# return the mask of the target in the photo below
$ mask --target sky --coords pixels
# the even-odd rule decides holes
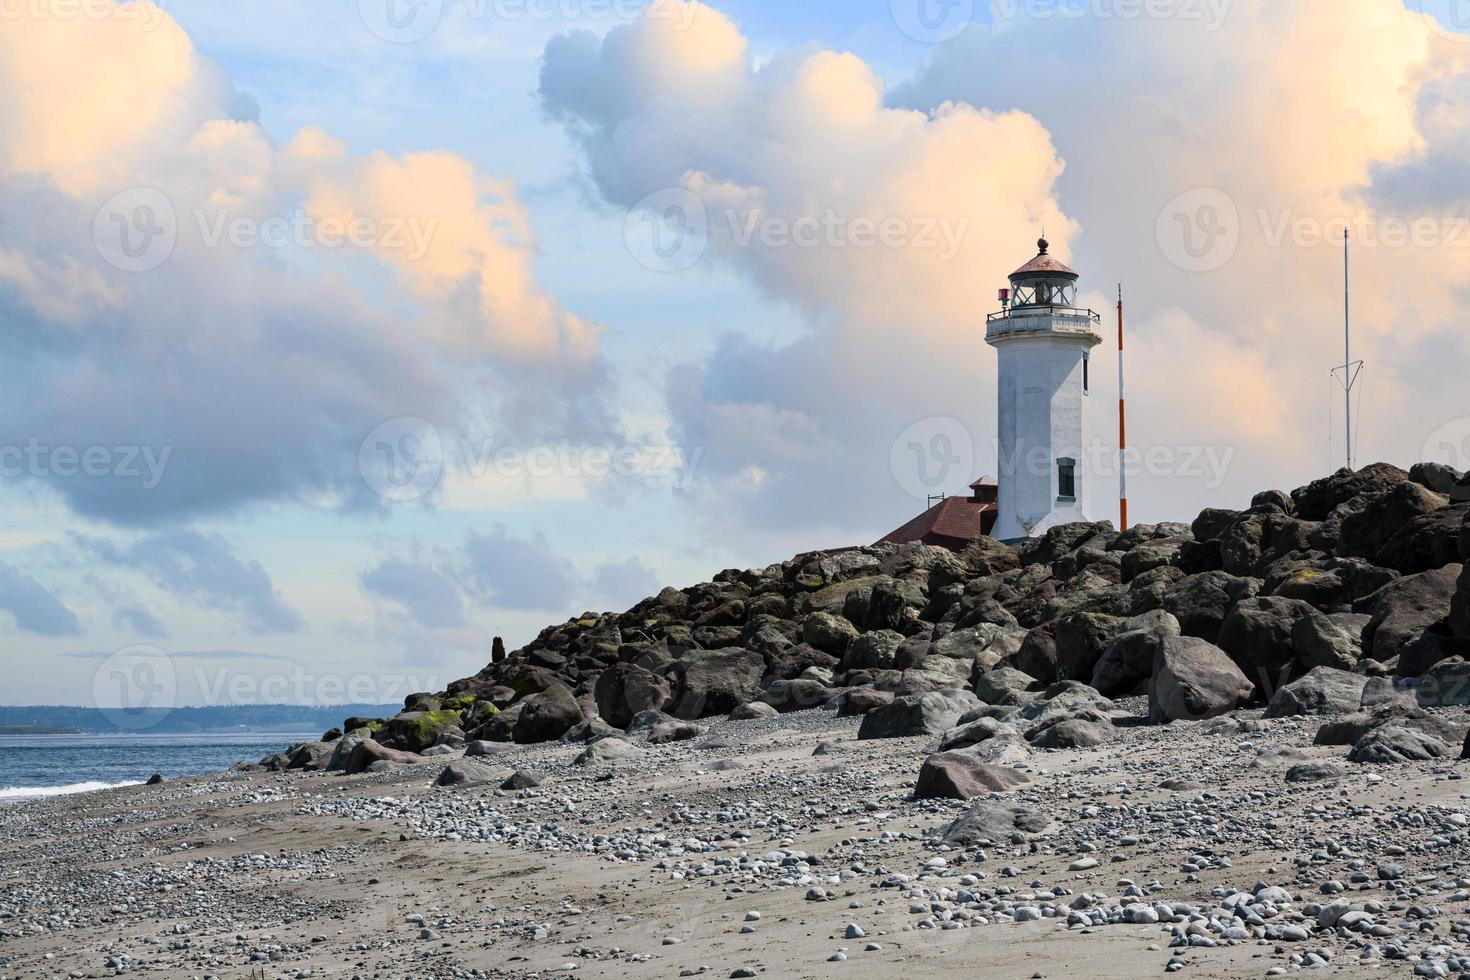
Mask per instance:
[[[393,701],[479,670],[498,634],[514,649],[551,623],[808,550],[870,542],[995,467],[995,357],[982,332],[1007,273],[1031,257],[1040,234],[1081,276],[1082,302],[1104,313],[1107,364],[1118,284],[1127,299],[1130,511],[1137,521],[1188,520],[1206,506],[1245,506],[1256,490],[1295,487],[1342,464],[1342,240],[1352,239],[1356,459],[1408,465],[1427,458],[1470,469],[1469,336],[1461,323],[1470,274],[1470,4],[1459,0],[814,0],[806,4],[664,0],[254,0],[247,9],[220,1],[0,0],[0,364],[0,704],[67,704]],[[1116,376],[1095,370],[1083,475],[1094,519],[1117,518]]]

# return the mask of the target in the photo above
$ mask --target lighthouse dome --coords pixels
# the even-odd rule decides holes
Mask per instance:
[[[1079,278],[1078,274],[1049,254],[1049,242],[1043,237],[1037,241],[1038,251],[1036,256],[1010,274],[1009,278],[1014,284],[1037,279],[1052,279],[1061,278],[1075,280]]]

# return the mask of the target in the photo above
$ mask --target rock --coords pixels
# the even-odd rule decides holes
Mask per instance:
[[[1050,683],[1056,679],[1058,656],[1054,624],[1044,624],[1029,631],[1019,650],[1012,658],[1013,665],[1022,672],[1044,683]]]
[[[155,773],[150,776],[144,785],[151,786],[161,785],[165,783],[165,779],[161,773]]]
[[[1451,602],[1451,611],[1448,624],[1457,638],[1470,639],[1470,561],[1467,561],[1457,582],[1457,587]],[[1470,535],[1470,523],[1466,523],[1466,533]],[[1462,543],[1462,554],[1468,547]]]
[[[516,770],[501,783],[499,789],[507,791],[517,791],[540,786],[540,780],[532,774],[523,770]]]
[[[1364,631],[1364,652],[1373,659],[1382,662],[1397,657],[1409,643],[1450,616],[1452,600],[1463,569],[1461,564],[1451,564],[1435,570],[1401,578],[1383,587],[1369,601],[1373,618]]]
[[[1368,501],[1363,508],[1345,517],[1339,533],[1336,554],[1346,557],[1374,558],[1396,533],[1412,520],[1447,506],[1448,498],[1413,482],[1404,481]]]
[[[1396,660],[1394,675],[1401,677],[1421,677],[1442,661],[1452,658],[1470,658],[1470,640],[1462,639],[1441,631],[1435,626],[1412,640],[1402,648]]]
[[[931,754],[922,765],[914,791],[915,799],[945,798],[950,799],[968,799],[994,792],[1008,792],[1029,779],[1018,770],[993,766],[961,751]]]
[[[802,641],[814,648],[838,657],[843,656],[849,643],[859,635],[857,628],[844,617],[824,612],[815,612],[808,615],[802,623]]]
[[[731,720],[749,720],[776,717],[779,713],[775,707],[763,701],[754,701],[736,707],[728,716]]]
[[[689,651],[668,666],[667,671],[674,691],[667,710],[673,716],[687,720],[729,713],[740,705],[759,699],[765,664],[761,654],[740,648]]]
[[[1041,811],[1022,804],[986,799],[975,801],[942,831],[940,839],[952,847],[968,847],[991,844],[1006,844],[1015,839],[1024,840],[1026,835],[1044,834],[1051,826],[1052,819]]]
[[[647,740],[649,744],[665,744],[671,742],[690,740],[699,737],[705,733],[705,729],[691,722],[683,721],[674,721],[654,726],[647,734]]]
[[[1160,723],[1182,720],[1199,720],[1223,714],[1249,702],[1256,689],[1224,650],[1196,637],[1170,637],[1163,640],[1156,651],[1149,691],[1149,717],[1151,722]]]
[[[1029,738],[1030,743],[1037,748],[1056,749],[1088,748],[1108,743],[1118,736],[1113,724],[1085,719],[1068,719],[1041,729]]]
[[[1153,673],[1154,658],[1161,644],[1166,638],[1179,636],[1181,628],[1179,621],[1169,613],[1158,610],[1125,621],[1121,630],[1108,645],[1099,659],[1090,686],[1109,698],[1146,691]]]
[[[850,641],[843,656],[842,665],[844,670],[863,669],[893,669],[896,664],[896,655],[904,640],[903,635],[891,629],[882,629],[860,635]]]
[[[971,747],[994,738],[1020,738],[1020,732],[1010,725],[990,717],[982,717],[964,722],[945,732],[933,746],[934,751],[947,752]]]
[[[1362,653],[1362,626],[1366,625],[1367,619],[1354,619],[1352,614],[1345,614],[1349,619],[1336,619],[1312,609],[1302,611],[1291,627],[1290,643],[1296,662],[1301,668],[1309,671],[1318,667],[1327,667],[1352,671],[1357,665]],[[1357,631],[1351,631],[1345,627],[1350,620],[1358,623]]]
[[[666,679],[645,668],[632,663],[615,663],[598,675],[594,688],[598,712],[610,725],[620,729],[625,727],[634,715],[643,710],[664,708],[670,700],[671,688]]]
[[[335,743],[323,741],[305,743],[297,747],[295,751],[291,753],[287,768],[293,770],[320,771],[326,769],[335,750]]]
[[[1458,741],[1459,729],[1446,719],[1424,710],[1411,695],[1397,694],[1387,700],[1374,705],[1367,711],[1338,717],[1323,724],[1315,736],[1314,745],[1352,745],[1373,729],[1386,725],[1416,729],[1442,742]]]
[[[1415,690],[1415,697],[1420,706],[1426,708],[1470,705],[1470,663],[1458,657],[1442,660],[1422,675]]]
[[[775,708],[780,713],[802,710],[821,706],[834,696],[837,692],[823,684],[811,680],[796,679],[774,681],[761,696],[761,700]]]
[[[1175,617],[1183,635],[1195,636],[1217,643],[1220,630],[1231,609],[1239,602],[1256,595],[1260,584],[1257,580],[1235,576],[1222,570],[1206,572],[1183,580],[1165,590],[1163,609]]]
[[[1292,513],[1295,508],[1295,502],[1290,494],[1280,490],[1270,490],[1260,492],[1254,495],[1251,502],[1252,509],[1259,509],[1272,508],[1282,513]]]
[[[1421,486],[1440,494],[1449,495],[1465,475],[1452,467],[1445,464],[1434,462],[1422,462],[1413,465],[1409,471],[1409,479]]]
[[[1248,676],[1270,684],[1283,683],[1300,670],[1296,660],[1293,637],[1297,621],[1319,613],[1303,601],[1270,596],[1257,596],[1238,603],[1221,626],[1219,644]]]
[[[1290,782],[1316,782],[1335,781],[1347,775],[1347,770],[1338,763],[1326,761],[1308,761],[1293,765],[1285,772],[1285,781]]]
[[[466,743],[465,756],[471,758],[493,756],[510,752],[516,751],[511,745],[504,743],[477,740]]]
[[[1374,563],[1408,575],[1416,574],[1461,561],[1460,537],[1469,508],[1463,505],[1443,507],[1412,519],[1399,528],[1375,555]]]
[[[651,709],[640,712],[631,719],[626,729],[626,735],[632,735],[645,734],[660,726],[674,723],[676,719],[660,711]]]
[[[1037,679],[1031,675],[1013,667],[1002,666],[981,675],[974,683],[974,692],[984,702],[994,705],[1008,703],[1010,698],[1015,694],[1027,691],[1038,685]]]
[[[1338,506],[1360,496],[1375,497],[1408,480],[1409,474],[1395,466],[1383,463],[1374,463],[1355,472],[1344,468],[1330,476],[1293,491],[1291,495],[1297,515],[1307,521],[1323,521]]]
[[[1263,717],[1278,718],[1299,715],[1351,714],[1359,709],[1367,678],[1362,675],[1326,667],[1316,667],[1301,677],[1283,686],[1272,697]]]
[[[558,741],[564,744],[583,743],[592,741],[602,738],[621,734],[622,730],[613,726],[598,716],[593,716],[573,726],[561,735]]]
[[[872,687],[849,688],[839,696],[838,717],[861,716],[876,708],[891,703],[894,699],[893,692],[879,690]]]
[[[523,707],[513,733],[513,739],[518,744],[533,744],[557,740],[574,726],[585,720],[585,714],[569,688],[559,683],[549,686],[546,690],[528,697],[522,702]]]
[[[494,772],[486,766],[469,760],[460,760],[447,764],[434,781],[435,786],[446,787],[470,788],[491,783],[495,777]]]
[[[405,751],[416,753],[435,744],[441,734],[451,730],[459,732],[460,714],[456,711],[444,709],[425,711],[406,711],[385,721],[375,735],[375,740],[382,745]]]
[[[572,764],[578,766],[619,765],[639,761],[647,752],[638,746],[618,738],[608,738],[593,743],[574,759]]]
[[[1390,724],[1375,728],[1364,735],[1355,743],[1348,757],[1350,761],[1362,763],[1380,763],[1387,764],[1443,758],[1451,752],[1444,742],[1419,730]]]
[[[1124,623],[1122,618],[1094,612],[1076,612],[1063,617],[1056,626],[1056,680],[1090,681],[1099,660],[1108,644]]]
[[[953,727],[965,710],[962,703],[940,691],[927,694],[895,698],[891,703],[875,708],[864,715],[858,733],[858,739],[894,738],[921,735],[938,735]]]
[[[426,761],[420,754],[387,748],[374,739],[363,739],[352,751],[345,767],[345,773],[354,774],[363,772],[375,763],[384,762],[403,764],[416,764]]]

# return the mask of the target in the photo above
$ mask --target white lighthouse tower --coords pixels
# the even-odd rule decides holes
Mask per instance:
[[[1077,274],[1048,254],[1048,241],[1038,240],[1038,254],[1010,275],[1011,289],[1001,291],[1002,311],[988,316],[986,341],[998,350],[998,427],[999,513],[992,535],[1004,540],[1035,536],[1055,525],[1087,520],[1083,464],[1090,379],[1090,351],[1101,342],[1099,314],[1076,306]]]

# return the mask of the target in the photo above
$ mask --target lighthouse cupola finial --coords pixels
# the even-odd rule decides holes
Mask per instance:
[[[1048,255],[1049,243],[1045,237],[1043,231],[1043,236],[1038,239],[1037,243],[1039,255]]]

